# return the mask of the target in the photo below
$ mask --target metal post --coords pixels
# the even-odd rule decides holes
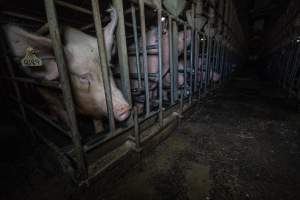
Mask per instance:
[[[119,62],[120,68],[121,81],[122,91],[125,98],[131,107],[132,103],[131,96],[131,91],[129,77],[128,55],[127,52],[126,37],[124,21],[123,5],[123,1],[117,0],[112,0],[113,4],[117,11],[118,15],[118,20],[116,32],[117,45]]]
[[[162,12],[161,8],[157,8],[157,17],[158,29],[157,33],[158,39],[158,61],[159,67],[159,86],[158,90],[159,94],[159,121],[161,128],[163,125],[163,107],[162,103],[163,95],[163,83],[162,76],[163,72],[162,61],[162,24],[161,20],[162,16]]]
[[[88,174],[83,151],[80,134],[78,130],[76,118],[75,113],[73,98],[72,97],[70,83],[67,69],[64,58],[64,54],[62,45],[60,35],[58,28],[58,25],[54,0],[45,0],[45,6],[49,27],[50,34],[57,63],[60,76],[60,81],[62,89],[63,96],[64,102],[69,119],[72,138],[76,154],[76,160],[78,168],[78,179],[83,180],[87,178]]]
[[[137,31],[136,12],[134,5],[132,3],[131,7],[132,19],[133,28],[134,38],[135,48],[136,62],[136,66],[138,81],[138,89],[140,90],[142,86],[141,81],[141,70],[140,63],[139,46],[139,42],[137,32]]]
[[[173,55],[173,37],[172,20],[171,16],[168,16],[168,23],[169,41],[169,60],[170,76],[170,81],[171,85],[170,89],[171,93],[171,105],[174,105],[174,87],[173,76],[174,78],[174,72]]]
[[[197,83],[198,79],[197,75],[198,73],[199,57],[199,36],[197,31],[195,31],[195,48],[194,63],[194,82],[193,87],[194,85],[193,92],[194,93],[196,93],[197,87]]]
[[[183,97],[185,97],[187,90],[187,43],[186,39],[187,35],[187,28],[185,23],[184,26],[184,56],[183,54],[184,58],[184,92]]]
[[[174,73],[172,77],[173,82],[173,86],[174,92],[173,91],[174,97],[174,101],[176,102],[178,99],[177,88],[178,70],[178,30],[176,21],[173,21],[172,29],[173,37],[173,70]]]
[[[142,45],[143,60],[144,78],[145,91],[146,107],[146,116],[148,116],[150,112],[150,108],[149,89],[148,68],[148,64],[146,42],[146,30],[145,19],[144,0],[139,0],[140,19],[141,27]]]
[[[109,75],[109,71],[107,62],[106,51],[104,43],[104,40],[102,26],[100,12],[99,1],[97,0],[92,0],[92,6],[95,25],[97,39],[99,56],[100,58],[100,70],[102,73],[102,78],[104,85],[105,96],[107,109],[109,123],[110,131],[113,132],[115,131],[115,124],[113,110],[112,98],[111,91],[111,87]],[[98,77],[100,80],[101,76],[100,78],[98,74]]]

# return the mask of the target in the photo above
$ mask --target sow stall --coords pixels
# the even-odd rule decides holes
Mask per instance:
[[[168,4],[159,0],[133,0],[104,2],[96,0],[87,1],[83,0],[71,1],[49,0],[32,3],[20,3],[16,9],[14,1],[7,3],[1,13],[2,17],[1,24],[15,24],[28,30],[39,36],[49,37],[52,42],[52,46],[59,73],[59,78],[51,81],[27,76],[20,68],[22,58],[13,56],[1,29],[1,51],[3,55],[1,72],[1,85],[2,95],[7,98],[8,107],[15,116],[26,124],[32,136],[47,145],[56,156],[64,172],[81,185],[117,166],[128,167],[139,159],[141,155],[167,136],[176,126],[178,122],[190,108],[201,99],[220,86],[229,79],[234,67],[241,61],[244,39],[233,2],[231,0],[215,1],[196,0],[186,2],[183,11],[177,14],[168,9]],[[82,116],[78,112],[70,75],[69,64],[66,60],[61,32],[64,26],[70,26],[97,38],[98,56],[100,60],[99,69],[101,73],[97,74],[103,80],[107,117],[103,120],[104,130],[98,131],[91,117]],[[45,103],[36,92],[37,88],[46,88],[50,91],[62,97],[64,108],[67,114],[68,125],[52,117],[50,113],[41,104]],[[102,25],[106,24],[110,21],[106,11],[110,3],[117,11],[117,27],[115,33],[115,54],[110,64],[107,57],[104,34]],[[131,110],[127,120],[120,122],[115,120],[113,110],[113,99],[110,78],[115,80]],[[155,27],[156,44],[148,44],[148,34],[151,27]],[[155,72],[149,72],[149,56],[153,56],[158,60]],[[183,36],[183,50],[180,56],[178,50],[179,36]],[[129,58],[135,59],[135,72],[130,71]],[[166,54],[163,50],[168,44],[168,70],[164,62]],[[179,77],[183,77],[183,83],[178,83]],[[112,66],[121,66],[117,70]],[[187,38],[190,32],[190,43]],[[167,38],[167,42],[162,41]]]
[[[263,61],[266,65],[269,75],[276,84],[281,88],[286,91],[288,98],[295,98],[299,101],[300,93],[300,78],[299,57],[300,49],[299,47],[300,37],[299,33],[300,29],[300,6],[299,1],[291,0],[288,7],[284,13],[279,19],[275,27],[267,34],[268,38],[266,41],[266,49],[264,49],[265,54],[261,54]]]

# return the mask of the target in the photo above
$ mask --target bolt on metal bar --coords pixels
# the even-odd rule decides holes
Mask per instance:
[[[148,71],[148,64],[146,44],[146,33],[145,14],[145,9],[144,0],[139,0],[140,19],[141,27],[142,44],[143,62],[144,75],[145,79],[144,80],[146,105],[146,116],[148,116],[150,112],[149,86]]]
[[[95,25],[97,39],[99,56],[100,58],[100,70],[102,73],[102,80],[103,80],[105,95],[107,111],[108,115],[109,125],[110,131],[113,132],[115,131],[115,124],[113,110],[112,98],[111,89],[110,74],[107,62],[106,52],[102,27],[99,2],[98,0],[92,0],[92,6]],[[97,77],[100,79],[101,77]]]
[[[120,65],[121,81],[122,91],[125,98],[131,107],[132,106],[131,91],[129,77],[129,70],[128,57],[127,50],[126,37],[124,21],[123,4],[123,2],[119,0],[112,0],[113,4],[117,11],[118,15],[118,20],[116,32],[117,45],[119,65]]]
[[[80,134],[78,130],[76,118],[75,113],[73,98],[72,97],[70,83],[67,69],[64,58],[64,54],[61,40],[60,35],[58,28],[58,24],[56,14],[56,10],[54,0],[44,0],[49,27],[50,35],[52,39],[52,43],[60,76],[60,83],[61,83],[64,102],[69,119],[70,123],[70,128],[72,136],[72,139],[74,146],[76,154],[76,160],[78,168],[78,179],[83,180],[87,178],[88,174],[82,147]]]
[[[205,49],[206,46],[205,45],[206,43],[205,36],[204,33],[201,37],[203,38],[202,43],[201,59],[200,68],[200,85],[198,90],[198,94],[199,98],[200,99],[203,87],[203,81],[204,83],[203,77],[204,67],[205,51],[206,47]],[[201,38],[200,41],[201,43]]]
[[[138,89],[140,89],[142,88],[141,75],[140,57],[139,54],[139,43],[137,31],[136,13],[136,10],[133,4],[131,6],[131,14],[133,27],[134,39],[135,48],[136,64],[136,69],[138,80]]]
[[[169,54],[169,59],[170,77],[170,81],[171,85],[170,89],[171,93],[171,105],[174,105],[175,101],[174,100],[174,84],[173,80],[174,74],[173,52],[173,32],[172,25],[173,25],[171,16],[168,16],[168,36]]]
[[[162,77],[163,72],[162,55],[162,24],[161,20],[162,16],[161,8],[158,8],[157,13],[157,19],[158,27],[157,31],[158,41],[158,55],[159,79],[159,86],[158,90],[159,94],[159,121],[161,128],[163,125],[163,107],[162,103],[163,99],[163,81]]]

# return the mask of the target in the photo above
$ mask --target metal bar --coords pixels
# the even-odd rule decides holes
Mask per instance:
[[[159,94],[159,123],[162,128],[163,125],[163,104],[162,106],[163,98],[163,81],[162,76],[163,76],[162,51],[162,24],[161,20],[162,16],[161,8],[158,8],[157,13],[157,18],[158,28],[157,32],[158,40],[158,52],[159,76],[159,86],[158,90]]]
[[[100,70],[102,73],[102,78],[104,85],[105,97],[109,123],[109,127],[111,132],[115,131],[115,124],[113,110],[112,98],[111,89],[111,85],[109,75],[109,71],[107,61],[104,39],[101,20],[100,12],[100,8],[98,0],[92,0],[93,15],[94,17],[95,26],[97,39],[100,61]],[[100,74],[98,74],[98,78],[101,79]]]
[[[168,31],[169,35],[168,39],[169,49],[169,59],[170,77],[170,81],[171,85],[170,89],[171,93],[171,105],[173,105],[175,103],[174,98],[175,97],[174,90],[174,84],[173,80],[174,74],[174,70],[173,55],[173,33],[172,29],[173,23],[172,24],[172,19],[169,15],[168,20]]]
[[[36,32],[36,34],[40,35],[44,35],[45,34],[49,31],[49,27],[48,23],[46,23],[40,27]]]
[[[21,114],[25,123],[28,122],[27,116],[23,105],[20,102],[22,101],[22,97],[19,86],[16,81],[13,80],[15,77],[15,73],[11,61],[8,56],[8,52],[7,49],[8,49],[5,44],[4,38],[4,34],[2,29],[0,30],[1,38],[0,36],[1,40],[0,38],[1,51],[4,55],[5,63],[6,63],[9,75],[12,78],[12,84],[16,94],[16,96],[18,100],[18,104],[20,111]],[[31,130],[30,131],[31,133]]]
[[[117,46],[119,62],[120,67],[121,79],[121,86],[123,94],[125,98],[130,106],[131,108],[132,102],[131,95],[131,91],[129,77],[129,70],[128,57],[127,50],[126,37],[124,21],[123,4],[123,2],[119,0],[112,0],[113,4],[117,11],[118,15],[118,20],[116,32]]]
[[[30,83],[36,85],[45,87],[49,87],[59,89],[61,88],[60,83],[56,81],[37,80],[28,78],[18,77],[10,78],[12,77],[5,77],[1,76],[0,79],[7,80],[12,80],[24,83]]]
[[[132,22],[133,26],[134,40],[135,48],[136,64],[136,68],[138,76],[138,89],[140,89],[142,88],[141,75],[140,57],[139,54],[139,43],[137,31],[136,13],[136,11],[134,5],[131,5]]]
[[[187,34],[187,27],[188,26],[184,25],[184,56],[183,54],[184,58],[183,57],[184,61],[184,94],[181,96],[185,96],[187,93],[187,40],[186,42]]]
[[[194,82],[193,87],[194,85],[193,92],[194,93],[196,93],[197,88],[198,84],[198,77],[199,63],[199,36],[197,31],[195,31],[195,48],[194,65]]]
[[[176,21],[173,21],[172,29],[173,37],[173,44],[172,48],[173,52],[173,73],[174,73],[172,77],[173,82],[174,98],[175,103],[178,99],[177,89],[178,71],[178,30]]]
[[[89,10],[73,4],[69,3],[59,0],[55,0],[55,3],[57,3],[57,5],[71,9],[76,11],[90,15],[94,15],[92,14],[94,13]]]
[[[138,120],[138,114],[137,107],[135,107],[133,108],[134,114],[133,112],[134,124],[134,129],[135,143],[135,147],[138,151],[139,150],[141,146],[140,141],[140,132]]]
[[[199,99],[200,99],[202,91],[203,85],[204,80],[203,80],[204,64],[206,45],[205,46],[206,42],[204,32],[202,36],[200,37],[203,37],[199,40],[202,41],[201,61],[200,68],[200,79],[199,94],[198,93]]]
[[[12,100],[18,103],[22,104],[23,108],[24,107],[36,115],[43,120],[56,129],[62,133],[69,138],[73,138],[72,137],[70,133],[70,132],[64,129],[58,124],[52,120],[50,118],[40,111],[36,109],[32,106],[29,104],[22,101],[20,101],[13,97],[8,97]]]
[[[84,156],[82,147],[81,142],[81,138],[78,130],[76,118],[75,114],[73,98],[72,97],[70,84],[67,67],[66,67],[64,58],[64,54],[61,41],[56,14],[56,10],[54,0],[44,0],[49,27],[50,35],[52,39],[52,43],[60,76],[60,83],[61,83],[64,102],[69,119],[70,123],[70,128],[72,136],[72,139],[74,146],[76,154],[76,160],[78,168],[78,179],[83,180],[87,178],[88,174]]]
[[[7,11],[2,11],[1,13],[5,15],[16,17],[23,19],[29,20],[37,22],[45,23],[45,20],[43,20],[39,18],[34,17],[23,14],[15,13],[17,12]]]
[[[146,111],[146,116],[149,115],[150,111],[150,105],[149,92],[148,73],[148,61],[147,57],[146,40],[146,33],[145,14],[145,10],[144,0],[139,0],[140,17],[141,29],[142,42],[143,58],[144,77],[145,77],[144,83],[145,87]]]

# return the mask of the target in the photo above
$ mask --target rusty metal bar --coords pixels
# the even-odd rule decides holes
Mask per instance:
[[[80,134],[79,133],[75,113],[73,98],[72,97],[70,83],[68,73],[64,58],[64,54],[61,41],[60,34],[58,28],[58,24],[56,15],[56,11],[55,4],[54,0],[44,0],[49,27],[50,35],[52,39],[53,47],[60,76],[60,82],[62,87],[62,91],[65,105],[68,115],[70,123],[70,128],[72,136],[72,139],[74,146],[76,154],[76,160],[78,168],[78,179],[83,180],[87,178],[88,174],[82,147]]]

